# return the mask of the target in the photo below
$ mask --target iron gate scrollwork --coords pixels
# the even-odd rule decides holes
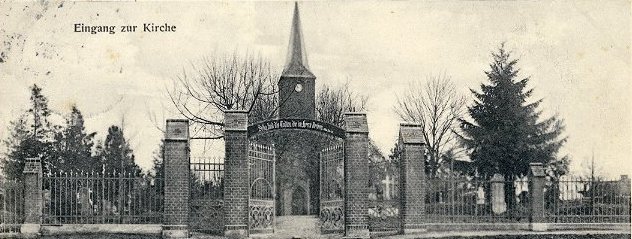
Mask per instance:
[[[337,233],[344,232],[344,150],[343,143],[339,143],[339,144],[323,149],[320,154],[320,209],[321,233]]]
[[[249,229],[251,233],[274,233],[275,211],[275,204],[274,200],[275,194],[275,152],[273,146],[261,145],[250,142],[248,154],[248,158],[250,166],[249,175],[250,181],[249,204]]]

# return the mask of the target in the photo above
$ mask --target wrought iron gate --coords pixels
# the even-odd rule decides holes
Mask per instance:
[[[321,233],[337,233],[344,232],[344,150],[343,143],[334,146],[323,149],[320,154],[320,209]]]
[[[190,209],[189,223],[191,230],[199,232],[218,234],[222,234],[224,229],[223,193],[224,185],[224,160],[220,158],[192,158],[190,164],[190,173],[191,171],[190,184],[191,189],[189,205]]]
[[[274,233],[275,215],[275,152],[273,146],[260,145],[252,143],[249,145],[248,158],[250,166],[249,177],[250,181],[249,204],[249,227],[250,233]]]

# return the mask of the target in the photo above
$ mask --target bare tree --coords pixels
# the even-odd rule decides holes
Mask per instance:
[[[344,113],[350,111],[360,111],[364,110],[368,99],[368,96],[355,93],[349,87],[348,81],[341,88],[336,88],[325,86],[318,92],[316,103],[316,117],[321,121],[333,124],[334,125],[341,126],[343,122]]]
[[[398,96],[397,104],[395,110],[402,120],[413,122],[420,123],[424,140],[429,153],[426,163],[426,169],[431,177],[436,176],[444,159],[443,154],[449,152],[454,155],[454,149],[458,146],[457,142],[457,138],[454,130],[458,128],[458,120],[463,113],[465,102],[465,98],[457,93],[450,77],[444,75],[440,76],[429,77],[425,84],[417,83],[413,83],[409,86],[409,90],[402,96]]]
[[[276,110],[276,76],[271,70],[269,62],[261,58],[248,55],[242,57],[233,52],[232,56],[218,55],[203,59],[201,64],[191,63],[191,70],[184,70],[179,76],[174,79],[172,89],[168,90],[168,94],[177,111],[192,122],[192,135],[203,135],[207,138],[221,138],[223,130],[223,112],[230,110],[246,110],[254,120],[274,118]]]

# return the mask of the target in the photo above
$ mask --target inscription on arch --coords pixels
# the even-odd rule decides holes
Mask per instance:
[[[248,135],[251,136],[262,133],[274,130],[287,129],[300,129],[316,131],[332,135],[336,137],[343,138],[345,137],[345,131],[342,129],[334,125],[319,121],[307,119],[278,119],[276,120],[272,120],[256,123],[252,125],[248,126]]]

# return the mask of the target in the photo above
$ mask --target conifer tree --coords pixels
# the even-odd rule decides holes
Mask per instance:
[[[4,171],[4,176],[8,179],[12,179],[21,178],[23,168],[25,159],[33,155],[33,151],[25,141],[29,141],[30,134],[26,120],[26,114],[23,114],[18,118],[10,122],[9,126],[10,132],[11,130],[9,137],[3,141],[4,145],[7,149],[7,153],[3,159]]]
[[[58,170],[66,172],[74,171],[75,172],[83,171],[87,172],[100,170],[99,164],[92,155],[92,148],[94,145],[93,139],[96,134],[95,132],[87,133],[85,129],[83,116],[76,106],[72,106],[71,114],[66,118],[66,125],[59,131],[55,133],[55,139],[53,143],[57,158],[56,166]]]
[[[109,127],[107,135],[102,147],[98,147],[98,156],[102,162],[103,168],[102,170],[107,173],[117,172],[121,172],[133,174],[139,174],[141,171],[139,167],[135,164],[133,151],[124,136],[123,130],[119,127],[114,125]]]
[[[153,152],[153,166],[150,173],[155,178],[163,179],[164,177],[164,139],[162,139],[157,150]]]
[[[10,123],[10,137],[3,142],[8,150],[5,158],[4,167],[5,177],[9,179],[21,178],[24,165],[26,158],[40,157],[42,161],[44,173],[47,173],[51,167],[51,160],[54,154],[51,145],[53,134],[53,127],[49,120],[51,112],[48,106],[48,100],[42,93],[42,89],[35,84],[31,88],[30,107],[17,119]]]
[[[468,110],[471,121],[461,120],[463,133],[462,138],[465,145],[469,150],[471,159],[475,169],[476,176],[485,179],[489,179],[496,173],[502,174],[507,182],[505,186],[505,199],[510,207],[514,204],[515,200],[513,180],[527,175],[529,171],[529,164],[533,162],[541,162],[546,166],[551,176],[559,176],[567,171],[568,161],[567,157],[558,157],[558,150],[566,142],[566,138],[561,136],[564,129],[563,121],[556,116],[541,120],[541,111],[537,108],[543,100],[529,101],[534,89],[526,89],[529,78],[518,79],[519,71],[516,67],[518,60],[512,59],[502,44],[497,53],[492,53],[493,61],[490,65],[490,70],[485,72],[489,81],[487,84],[481,84],[481,92],[471,90],[475,98],[474,104]]]

